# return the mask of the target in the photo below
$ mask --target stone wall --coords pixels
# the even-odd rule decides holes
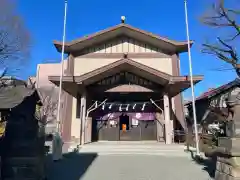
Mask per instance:
[[[240,167],[236,167],[236,166],[228,162],[225,161],[235,161],[232,158],[235,158],[233,157],[231,158],[230,159],[222,158],[218,158],[217,164],[216,165],[215,180],[240,180]]]
[[[218,153],[215,176],[215,180],[240,180],[240,138],[219,138],[219,150],[222,150]]]

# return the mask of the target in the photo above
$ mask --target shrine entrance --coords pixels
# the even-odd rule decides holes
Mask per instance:
[[[151,96],[154,98],[154,93],[148,93],[144,92],[138,93],[137,92],[133,93],[124,94],[118,93],[107,93],[108,101],[102,106],[97,109],[92,115],[93,119],[92,128],[92,141],[129,141],[154,140],[158,140],[157,131],[162,131],[160,134],[164,135],[163,128],[159,129],[157,127],[158,122],[157,117],[158,110],[150,101],[148,97]],[[156,102],[161,106],[163,106],[163,99]],[[155,94],[159,96],[159,93]],[[163,139],[165,137],[160,137]],[[160,126],[164,126],[163,124]]]
[[[63,77],[63,89],[70,94],[77,98],[77,116],[80,120],[80,140],[81,144],[87,142],[103,140],[106,141],[127,141],[156,140],[163,139],[167,144],[171,144],[173,140],[173,129],[186,128],[185,120],[176,116],[175,112],[178,113],[182,110],[180,101],[175,101],[175,96],[186,89],[190,87],[189,77],[185,76],[173,76],[149,67],[134,60],[127,58],[124,54],[124,58],[82,75],[71,77]],[[95,110],[89,113],[88,109],[92,106],[94,102],[102,102],[108,100]],[[203,77],[194,77],[194,83],[199,82]],[[51,81],[58,83],[58,77],[51,77]],[[155,104],[150,100],[154,100]]]
[[[131,133],[130,127],[129,116],[126,114],[122,114],[119,118],[119,126],[120,136],[120,140],[130,140],[131,138],[130,131]]]
[[[100,102],[107,98],[107,102],[92,113],[93,118],[92,129],[92,141],[128,141],[157,140],[157,120],[155,115],[158,110],[150,101],[151,98],[158,99],[158,103],[163,109],[163,99],[160,100],[164,86],[137,74],[127,71],[120,71],[122,72],[117,72],[111,76],[108,76],[93,83],[87,87],[88,93],[94,101],[98,101]]]
[[[154,118],[150,119],[152,120],[142,119],[137,119],[134,117],[142,116],[146,116],[146,113],[133,113],[114,113],[106,115],[111,118],[107,120],[104,116],[102,119],[95,119],[93,123],[92,130],[92,137],[93,137],[92,141],[132,141],[151,140],[157,141],[157,120]],[[155,117],[154,116],[154,114],[155,113],[149,113],[148,117],[149,116]]]

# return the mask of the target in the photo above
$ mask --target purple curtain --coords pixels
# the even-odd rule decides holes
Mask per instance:
[[[129,116],[131,118],[139,120],[154,120],[156,119],[155,114],[157,113],[144,113],[140,112],[138,113],[124,113],[125,114]],[[123,113],[117,112],[116,113],[112,113],[106,114],[100,118],[98,119],[101,120],[112,120],[116,119],[123,114]]]
[[[132,118],[139,120],[155,120],[156,118],[155,117],[155,113],[128,113],[126,114]]]

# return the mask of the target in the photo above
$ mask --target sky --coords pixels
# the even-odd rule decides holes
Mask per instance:
[[[182,41],[186,40],[186,30],[184,10],[184,0],[123,0],[119,1],[107,0],[90,0],[86,1],[74,0],[68,0],[67,26],[66,33],[66,40],[70,41],[75,39],[115,25],[120,24],[120,16],[126,16],[126,23],[138,28],[151,32],[170,39]],[[64,0],[18,0],[17,5],[17,10],[21,15],[32,37],[32,45],[28,68],[21,70],[18,76],[25,79],[29,76],[36,75],[36,64],[50,62],[60,62],[61,54],[57,52],[53,44],[53,40],[61,40],[63,32]],[[192,56],[193,74],[198,75],[204,75],[204,80],[195,86],[195,95],[199,95],[208,89],[217,87],[234,79],[236,76],[233,71],[216,71],[217,68],[230,67],[230,66],[212,56],[201,53],[201,45],[206,39],[213,36],[216,31],[203,26],[199,21],[200,17],[210,5],[210,0],[188,0],[188,9],[189,23],[190,39],[194,40],[194,44],[191,51]],[[189,68],[188,53],[180,54],[181,74],[184,75],[189,74]],[[185,98],[191,97],[191,91],[187,90],[184,94]]]

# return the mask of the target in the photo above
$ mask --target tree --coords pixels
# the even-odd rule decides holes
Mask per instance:
[[[21,63],[26,60],[28,55],[29,55],[30,43],[30,37],[29,33],[25,27],[23,22],[22,19],[19,14],[17,14],[13,1],[9,0],[0,0],[0,70],[4,72],[2,74],[8,73],[12,73],[14,72],[11,72],[19,69],[20,61]]]
[[[239,77],[240,77],[240,70],[239,55],[236,47],[240,39],[240,21],[239,23],[240,15],[240,9],[236,9],[236,5],[240,2],[236,1],[237,2],[231,1],[231,2],[234,7],[235,8],[228,8],[226,2],[223,0],[216,0],[217,2],[212,5],[212,7],[209,12],[206,13],[201,19],[202,23],[207,26],[216,28],[216,32],[217,31],[223,30],[223,33],[216,37],[216,42],[210,43],[207,42],[203,44],[203,48],[201,52],[213,55],[222,60],[230,64],[236,72]],[[230,1],[227,2],[230,3]]]
[[[36,111],[36,118],[37,118],[39,122],[40,130],[42,130],[42,133],[45,134],[45,128],[50,124],[56,125],[56,119],[58,102],[57,97],[57,92],[55,87],[50,87],[52,88],[41,88],[37,89],[38,93],[39,93],[42,104],[42,106],[38,107],[38,109]]]

